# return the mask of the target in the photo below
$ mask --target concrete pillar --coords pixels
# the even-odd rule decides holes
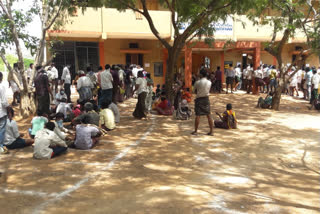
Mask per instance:
[[[274,55],[273,57],[273,65],[276,66],[277,66],[277,59]]]
[[[225,81],[224,77],[224,73],[225,67],[224,69],[225,55],[223,50],[220,54],[220,68],[222,72],[222,83],[226,82]]]
[[[261,44],[259,41],[257,44],[257,47],[255,47],[254,52],[254,70],[255,70],[260,66],[261,56]],[[258,91],[257,87],[255,83],[255,79],[254,77],[252,78],[253,84],[253,88],[252,90],[253,94],[259,94]]]
[[[191,91],[192,83],[192,49],[187,47],[185,47],[185,86],[186,88],[190,88]]]
[[[105,65],[105,58],[104,45],[104,41],[100,41],[99,44],[99,52],[100,64],[104,69]]]

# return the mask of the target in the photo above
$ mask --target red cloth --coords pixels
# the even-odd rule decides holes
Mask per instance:
[[[76,109],[75,107],[72,111],[75,117],[77,117],[81,114],[81,110],[80,109],[76,107]]]
[[[168,101],[166,100],[162,101],[161,100],[161,104],[160,102],[157,107],[158,107],[164,110],[167,108],[168,108]]]
[[[182,99],[188,100],[187,101],[189,104],[191,102],[191,98],[192,96],[190,92],[186,91],[184,91],[182,97]]]

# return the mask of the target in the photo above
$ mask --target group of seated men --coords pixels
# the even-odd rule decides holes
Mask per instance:
[[[23,138],[25,135],[20,134],[18,128],[17,123],[13,120],[14,116],[14,109],[8,106],[8,121],[6,127],[5,138],[5,142],[4,142],[6,150],[22,148],[33,144],[34,148],[33,157],[36,159],[50,159],[64,153],[68,150],[68,147],[77,149],[86,150],[93,148],[99,141],[99,137],[116,128],[116,123],[120,122],[120,115],[117,105],[113,103],[102,103],[100,110],[98,112],[98,106],[93,102],[87,102],[82,106],[78,104],[73,107],[72,104],[68,104],[63,96],[63,89],[60,92],[61,97],[57,96],[56,106],[52,106],[52,111],[56,111],[54,114],[48,115],[40,111],[37,111],[37,116],[34,117],[31,122],[31,127],[29,130],[29,137]]]

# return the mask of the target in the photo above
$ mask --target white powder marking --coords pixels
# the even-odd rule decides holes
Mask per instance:
[[[12,193],[26,195],[32,196],[45,197],[54,197],[58,195],[58,193],[49,193],[51,194],[44,192],[34,191],[30,190],[24,191],[26,190],[20,190],[8,189],[6,188],[1,190],[6,193]]]

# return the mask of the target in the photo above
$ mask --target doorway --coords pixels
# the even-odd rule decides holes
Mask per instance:
[[[133,64],[137,65],[141,65],[139,66],[143,67],[143,54],[126,54],[126,64],[129,65]]]

